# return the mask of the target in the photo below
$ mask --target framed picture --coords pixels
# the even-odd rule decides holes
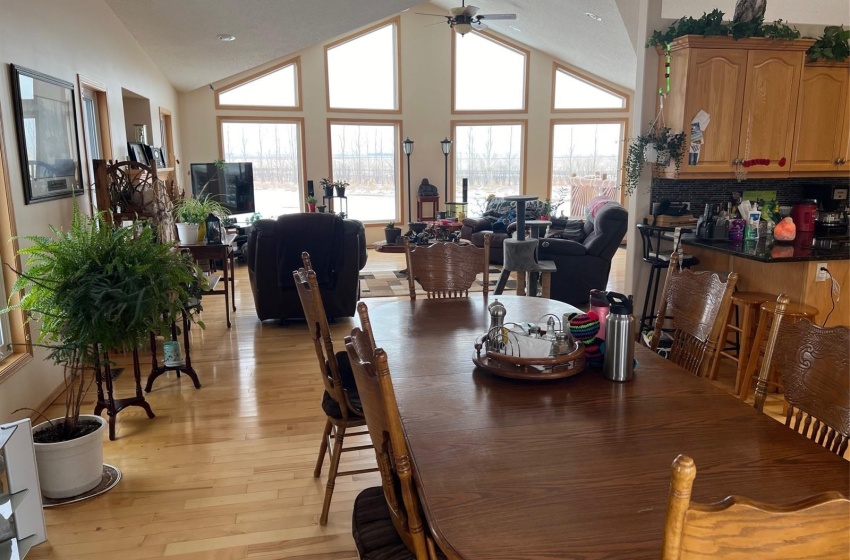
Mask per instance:
[[[151,160],[156,162],[157,167],[161,169],[166,166],[163,152],[161,148],[151,147]]]
[[[144,144],[137,142],[128,142],[128,152],[130,161],[138,162],[146,165],[150,165],[150,161]]]
[[[10,65],[13,99],[18,142],[25,192],[25,202],[29,204],[83,193],[76,118],[74,84],[16,65]]]

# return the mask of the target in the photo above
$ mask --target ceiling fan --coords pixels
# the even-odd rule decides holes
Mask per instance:
[[[487,29],[489,27],[483,23],[483,20],[516,20],[516,14],[478,14],[479,8],[471,5],[465,7],[465,1],[462,0],[462,6],[449,9],[450,15],[443,15],[418,13],[418,15],[424,15],[440,17],[445,17],[447,22],[454,31],[460,35],[464,35],[474,29],[479,30]]]

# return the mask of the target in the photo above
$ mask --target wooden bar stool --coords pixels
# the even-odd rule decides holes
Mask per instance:
[[[736,385],[742,385],[739,395],[742,400],[746,400],[754,377],[757,372],[757,368],[761,354],[761,346],[765,341],[772,321],[776,311],[777,301],[768,301],[760,305],[759,319],[744,373],[743,380],[736,381]],[[788,322],[796,322],[803,318],[807,318],[813,321],[819,312],[818,308],[810,305],[798,303],[789,303],[784,313],[784,320]],[[778,382],[770,381],[768,383],[778,387]]]
[[[754,292],[742,291],[733,293],[731,297],[732,304],[735,308],[735,316],[729,315],[729,319],[722,328],[718,341],[718,350],[710,369],[709,376],[712,380],[716,379],[721,357],[733,360],[737,364],[736,371],[735,394],[739,394],[741,389],[740,385],[742,380],[753,337],[754,322],[758,315],[760,304],[777,299],[775,295],[763,292]],[[736,333],[736,343],[730,346],[727,340],[729,331]],[[731,349],[735,349],[735,354],[729,353]]]

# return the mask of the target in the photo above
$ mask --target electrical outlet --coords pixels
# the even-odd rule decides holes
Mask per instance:
[[[820,282],[826,281],[830,278],[825,269],[827,269],[827,263],[818,263],[817,267],[817,271],[815,281]]]

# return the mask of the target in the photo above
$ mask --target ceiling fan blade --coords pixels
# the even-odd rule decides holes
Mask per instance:
[[[497,20],[516,20],[517,18],[516,14],[483,14],[478,16],[477,15],[478,19]]]
[[[483,30],[488,29],[488,26],[481,22],[476,20],[471,22],[472,27],[477,30]]]
[[[437,22],[423,26],[425,28],[434,26],[439,25],[443,25],[447,23],[452,23],[449,21],[447,22]]]
[[[436,14],[422,13],[418,13],[417,11],[416,15],[423,15],[428,16],[441,17],[449,19],[449,16],[447,16],[443,14]]]

